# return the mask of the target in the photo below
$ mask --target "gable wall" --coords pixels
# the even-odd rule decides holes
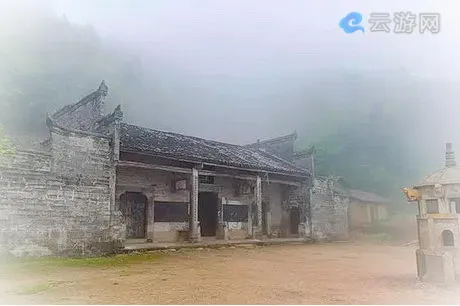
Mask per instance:
[[[111,194],[110,190],[111,150],[108,139],[82,135],[57,133],[53,132],[49,143],[50,153],[17,151],[13,154],[0,156],[0,235],[0,248],[2,253],[11,254],[15,256],[63,254],[68,255],[91,255],[111,252],[120,246],[123,238],[122,228],[111,220]]]
[[[91,130],[94,125],[98,120],[102,118],[103,108],[103,98],[99,92],[96,92],[83,99],[88,101],[87,103],[83,103],[80,107],[72,109],[72,110],[57,117],[55,121],[58,125],[72,129],[77,130],[82,130],[87,131]]]
[[[310,213],[312,233],[311,234],[313,239],[318,240],[331,240],[347,238],[348,236],[348,210],[349,198],[334,189],[334,180],[330,179],[323,180],[325,181],[316,180],[311,193],[311,202]]]

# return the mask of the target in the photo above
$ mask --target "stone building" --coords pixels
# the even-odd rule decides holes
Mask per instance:
[[[411,190],[406,188],[405,191],[410,201],[417,201],[418,205],[418,214],[417,218],[419,241],[419,248],[416,252],[417,266],[417,274],[419,279],[423,280],[448,283],[452,283],[459,278],[460,266],[459,248],[460,236],[459,218],[460,210],[460,168],[456,163],[454,154],[451,143],[446,144],[446,154],[445,167],[426,177]]]
[[[295,134],[243,146],[207,140],[195,137],[145,128],[124,122],[120,105],[109,115],[103,115],[104,101],[109,90],[103,81],[97,90],[75,103],[62,108],[47,118],[49,137],[41,143],[39,150],[17,150],[12,154],[0,155],[0,237],[1,251],[19,256],[28,255],[66,254],[86,256],[117,251],[129,242],[175,242],[184,240],[194,242],[204,239],[233,239],[287,237],[296,237],[308,239],[330,239],[347,236],[346,201],[332,188],[333,183],[315,179],[313,153],[294,151]]]
[[[391,200],[369,192],[354,189],[349,191],[349,195],[350,201],[348,207],[349,230],[361,229],[378,224],[378,223],[388,219],[389,214],[388,207],[391,202]]]

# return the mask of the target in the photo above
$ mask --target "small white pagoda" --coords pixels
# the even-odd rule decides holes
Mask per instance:
[[[454,154],[451,143],[446,143],[445,167],[424,178],[421,182],[415,185],[413,189],[405,188],[404,190],[409,200],[418,202],[418,214],[417,218],[418,232],[419,248],[416,252],[417,268],[418,279],[424,281],[430,281],[446,283],[452,283],[460,279],[460,254],[459,250],[460,240],[460,229],[459,225],[460,209],[460,168],[456,163]]]

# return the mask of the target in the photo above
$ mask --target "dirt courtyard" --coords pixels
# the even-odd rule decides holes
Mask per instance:
[[[415,280],[415,248],[409,247],[369,244],[332,243],[328,244],[290,245],[263,247],[243,247],[214,249],[181,250],[165,253],[161,252],[135,255],[124,255],[118,259],[51,261],[9,265],[1,271],[0,296],[2,303],[49,304],[448,304],[460,303],[458,288],[442,288],[419,284]]]

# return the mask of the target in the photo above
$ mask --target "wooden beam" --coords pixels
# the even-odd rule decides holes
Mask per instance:
[[[120,189],[124,191],[121,193],[128,192],[144,192],[149,189],[156,186],[157,185],[149,185],[137,184],[133,184],[117,183],[117,189],[120,190]]]
[[[192,169],[169,166],[159,165],[149,164],[137,162],[125,161],[119,161],[116,166],[123,167],[131,167],[147,169],[154,170],[159,170],[171,172],[192,174]]]
[[[229,173],[222,173],[214,171],[204,170],[202,170],[198,172],[201,175],[211,176],[222,177],[227,177],[251,181],[256,181],[257,177],[258,176],[250,175],[231,174]],[[301,184],[300,182],[272,179],[268,178],[268,182],[271,183],[286,184],[284,185],[300,186]]]
[[[287,185],[299,187],[303,183],[290,181],[279,180],[275,180],[269,179],[269,183],[274,183]]]
[[[200,170],[199,173],[201,175],[210,176],[227,177],[236,178],[244,180],[251,180],[255,181],[256,180],[256,176],[246,175],[235,174],[227,173],[223,173],[214,171],[206,170]]]

